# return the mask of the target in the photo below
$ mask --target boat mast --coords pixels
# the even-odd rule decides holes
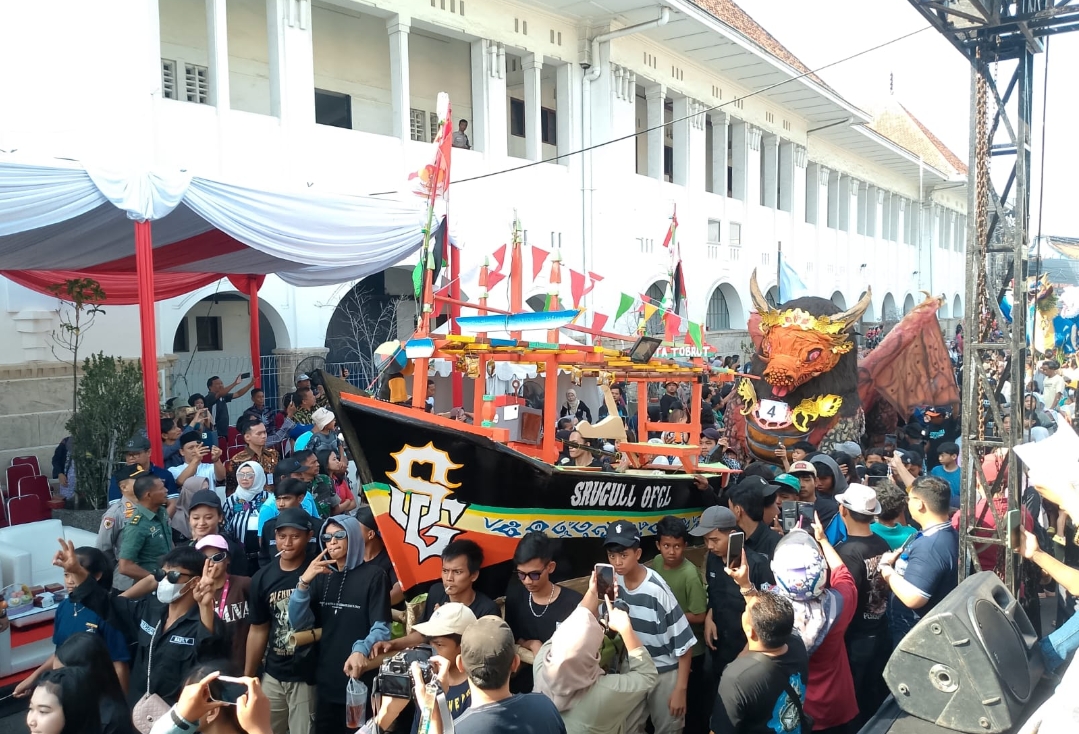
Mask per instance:
[[[515,209],[511,244],[510,275],[510,312],[515,314],[523,312],[523,300],[521,236],[520,222]],[[511,337],[517,339],[521,337],[521,331],[511,332]]]

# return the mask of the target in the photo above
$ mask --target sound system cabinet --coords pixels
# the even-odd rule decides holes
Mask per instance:
[[[1022,608],[993,572],[982,572],[969,577],[927,614],[906,636],[894,651],[885,669],[884,677],[898,707],[906,713],[950,731],[972,734],[1004,734],[1017,725],[1042,675],[1044,666],[1033,627]]]

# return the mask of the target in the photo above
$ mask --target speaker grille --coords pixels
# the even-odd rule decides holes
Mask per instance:
[[[1018,633],[1008,618],[997,604],[990,600],[978,599],[974,604],[973,619],[986,652],[999,680],[1018,701],[1024,702],[1029,698],[1031,682],[1027,652]]]

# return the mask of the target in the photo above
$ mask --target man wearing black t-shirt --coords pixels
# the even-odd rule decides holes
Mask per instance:
[[[777,731],[792,734],[812,734],[801,727],[801,716],[808,679],[808,654],[798,635],[793,634],[794,613],[791,601],[770,592],[752,591],[746,594],[746,609],[741,618],[741,624],[747,640],[747,651],[727,666],[720,683],[710,727],[713,734],[772,734]]]
[[[922,430],[925,442],[925,461],[929,470],[939,464],[939,448],[942,444],[954,442],[961,434],[959,423],[951,414],[951,407],[946,405],[928,408],[925,412]]]
[[[847,539],[835,549],[853,577],[858,591],[857,609],[846,634],[846,645],[859,711],[857,722],[859,727],[873,715],[888,694],[883,678],[883,671],[892,650],[891,637],[887,614],[890,589],[878,571],[881,556],[891,550],[886,540],[871,531],[871,524],[881,511],[881,506],[872,488],[859,484],[851,484],[844,493],[836,496],[839,512],[847,531]]]
[[[271,705],[271,724],[274,734],[307,734],[311,731],[316,701],[314,683],[317,649],[316,644],[298,648],[290,643],[290,637],[294,631],[288,616],[289,600],[310,560],[309,544],[313,529],[310,516],[299,507],[282,510],[274,528],[277,556],[259,570],[251,581],[249,607],[249,628],[245,675],[255,677],[265,656],[263,689]]]
[[[483,559],[482,549],[473,540],[459,539],[448,544],[442,554],[442,582],[433,584],[429,589],[421,622],[427,622],[439,606],[451,601],[462,603],[469,607],[478,618],[487,615],[501,616],[501,612],[493,600],[474,589],[473,585],[478,578]],[[413,648],[426,640],[418,631],[411,631],[408,635],[391,641],[376,643],[372,650],[372,656]]]
[[[537,654],[544,642],[550,639],[558,625],[573,612],[583,598],[580,593],[551,582],[550,575],[555,569],[553,541],[541,532],[533,531],[524,535],[518,545],[514,557],[519,585],[511,582],[506,594],[505,617],[519,645]],[[511,690],[516,693],[531,692],[533,685],[532,666],[522,666],[511,682]]]
[[[566,734],[566,728],[561,716],[551,699],[539,693],[511,694],[509,688],[511,674],[517,669],[520,663],[513,634],[506,622],[497,616],[486,616],[471,624],[462,634],[460,654],[457,659],[459,669],[468,675],[471,698],[470,708],[453,723],[457,734],[490,734],[494,732],[513,732],[517,734]],[[440,715],[435,707],[431,723],[430,734],[442,734]],[[416,690],[416,699],[423,702],[427,698],[425,689]]]

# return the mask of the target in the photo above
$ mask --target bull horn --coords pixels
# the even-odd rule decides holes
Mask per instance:
[[[851,308],[838,314],[830,316],[830,320],[834,323],[842,321],[844,325],[844,329],[848,329],[856,323],[860,319],[871,304],[872,295],[869,287],[860,300]]]
[[[772,310],[761,291],[757,282],[757,271],[754,269],[751,276],[750,283],[750,293],[753,304],[759,314],[763,314]]]

